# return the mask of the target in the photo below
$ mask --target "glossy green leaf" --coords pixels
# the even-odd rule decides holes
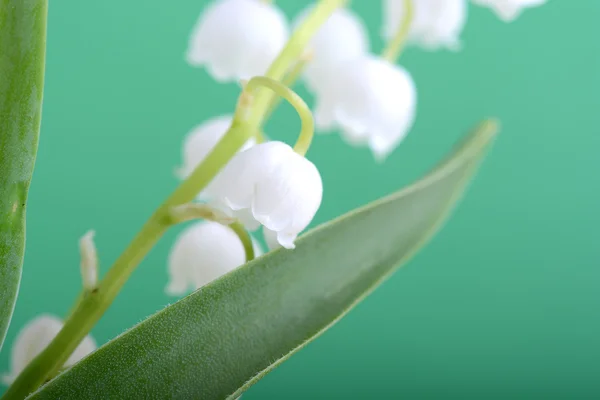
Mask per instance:
[[[32,175],[37,151],[42,105],[46,39],[47,0],[0,0],[0,349],[12,316],[20,281],[25,242],[25,211],[28,191]]]
[[[487,121],[479,127],[439,166],[421,180],[401,191],[316,228],[299,239],[295,251],[279,250],[264,255],[161,311],[109,343],[32,395],[31,399],[172,399],[212,399],[235,398],[269,371],[323,332],[345,314],[411,256],[431,237],[462,193],[494,136],[495,124]]]

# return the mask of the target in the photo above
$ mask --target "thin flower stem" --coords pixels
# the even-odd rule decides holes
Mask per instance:
[[[312,57],[312,53],[309,52],[304,55],[292,66],[291,70],[287,73],[282,81],[283,85],[292,88],[300,77],[306,68],[307,64],[311,61]],[[281,101],[281,97],[273,97],[270,103],[264,119],[268,120]]]
[[[289,70],[291,65],[301,57],[313,36],[334,11],[344,5],[349,0],[321,0],[312,10],[308,16],[298,28],[294,31],[287,44],[273,63],[272,63],[265,76],[277,81],[281,81]],[[261,91],[255,96],[252,115],[252,119],[249,121],[250,125],[258,127],[264,122],[271,100],[274,96],[267,91]]]
[[[236,222],[236,219],[228,217],[222,212],[206,204],[198,203],[190,203],[174,207],[169,211],[168,220],[171,225],[177,224],[197,219],[203,219],[220,223],[226,225]]]
[[[67,318],[62,329],[50,344],[27,366],[3,395],[3,400],[22,400],[56,374],[61,369],[68,358],[112,303],[131,274],[168,228],[168,213],[173,207],[188,203],[211,181],[222,168],[260,127],[270,104],[271,93],[263,90],[256,94],[253,107],[248,111],[250,118],[244,122],[238,118],[233,121],[231,127],[209,154],[153,214],[111,268],[93,292],[82,293],[75,307]],[[333,11],[344,4],[346,0],[321,0],[308,17],[294,33],[283,50],[268,70],[266,76],[274,80],[281,80],[290,67],[301,55],[309,41]],[[244,101],[244,96],[240,96],[240,106]]]
[[[213,208],[206,204],[194,203],[189,203],[172,208],[168,218],[170,224],[177,224],[197,219],[202,219],[217,222],[221,224],[229,226],[238,237],[242,243],[245,249],[246,261],[251,261],[254,257],[254,250],[252,240],[250,236],[242,224],[235,219],[227,216],[218,210]]]
[[[292,87],[300,77],[307,65],[312,59],[312,52],[307,52],[297,61],[286,75],[282,81],[285,86]]]
[[[256,143],[259,144],[268,141],[268,139],[264,133],[260,130],[258,130],[255,136]]]
[[[244,248],[247,262],[254,258],[254,250],[252,240],[249,234],[241,223],[235,219],[227,217],[225,214],[213,208],[206,204],[194,203],[190,203],[172,208],[168,217],[170,224],[177,224],[197,219],[203,219],[220,223],[229,227],[238,237],[242,243]]]
[[[382,57],[392,63],[394,63],[399,57],[406,43],[406,42],[414,16],[414,6],[413,2],[417,0],[404,0],[404,15],[401,21],[397,32],[390,42],[387,45],[382,54]]]
[[[238,237],[241,241],[243,245],[245,253],[246,262],[253,260],[255,257],[254,248],[251,236],[240,222],[235,222],[229,225],[228,225]]]
[[[247,84],[244,89],[251,98],[253,93],[262,87],[268,88],[289,102],[296,109],[301,121],[301,128],[299,136],[293,150],[301,155],[305,155],[311,143],[314,133],[314,122],[312,114],[309,108],[302,98],[289,88],[280,82],[267,77],[253,77]],[[241,107],[238,111],[244,116],[245,110]],[[248,106],[252,107],[251,100]]]

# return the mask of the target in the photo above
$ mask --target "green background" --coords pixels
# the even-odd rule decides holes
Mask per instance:
[[[375,163],[367,150],[347,147],[336,135],[317,137],[308,156],[322,172],[325,188],[323,205],[315,220],[315,225],[388,193],[410,182],[435,163],[466,130],[484,116],[498,116],[504,129],[472,188],[446,227],[425,250],[332,329],[249,390],[244,399],[371,398],[376,395],[397,398],[600,398],[600,212],[600,156],[600,55],[598,49],[600,0],[550,0],[548,5],[524,13],[515,23],[504,24],[488,10],[470,6],[461,52],[428,52],[410,47],[400,61],[414,75],[419,97],[417,121],[410,135],[383,165]],[[31,191],[28,216],[28,246],[19,300],[0,363],[1,370],[8,369],[9,349],[19,328],[39,312],[66,314],[80,287],[77,240],[87,229],[95,229],[104,272],[147,217],[176,184],[172,171],[179,163],[182,137],[195,125],[208,118],[232,111],[239,87],[216,84],[203,70],[189,67],[184,60],[189,32],[206,1],[111,0],[97,1],[61,0],[50,3],[46,96],[39,155]],[[177,231],[172,231],[154,249],[92,333],[101,344],[174,300],[163,293],[167,278],[165,258]],[[352,6],[368,23],[374,51],[380,51],[380,1],[355,0]],[[298,126],[292,110],[284,105],[266,128],[271,137],[291,141]],[[279,0],[279,5],[293,17],[307,2]],[[301,86],[298,93],[313,101]]]

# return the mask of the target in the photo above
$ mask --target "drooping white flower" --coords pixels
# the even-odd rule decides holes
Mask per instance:
[[[175,296],[183,295],[199,288],[207,284],[247,262],[243,245],[239,238],[229,227],[216,222],[208,221],[196,222],[187,228],[178,236],[169,256],[168,264],[169,282],[165,290],[167,294]],[[262,247],[253,239],[255,258],[262,254]]]
[[[232,123],[233,115],[223,115],[208,120],[197,126],[189,133],[184,141],[182,152],[183,160],[182,165],[176,172],[177,176],[181,179],[187,178],[198,164],[204,160],[227,131]],[[243,150],[253,146],[256,142],[254,138],[250,138],[242,148]]]
[[[63,323],[61,319],[55,316],[48,314],[43,314],[38,316],[23,327],[19,333],[18,333],[12,348],[11,359],[11,372],[2,376],[2,382],[9,386],[32,360],[43,351],[59,332],[62,329]],[[85,337],[66,362],[64,367],[70,367],[89,354],[97,348],[96,341],[89,335]]]
[[[285,16],[275,5],[257,0],[217,0],[208,7],[200,17],[191,36],[187,54],[187,59],[190,64],[196,66],[205,66],[211,75],[218,81],[237,81],[250,78],[257,75],[263,75],[286,43],[289,35],[289,30]]]
[[[345,62],[363,55],[369,50],[368,34],[363,23],[357,15],[347,8],[335,10],[314,36],[310,43],[311,58],[306,68],[304,77],[308,86],[314,91],[318,90],[320,83],[329,79],[331,75],[336,73],[338,68],[343,68]],[[297,17],[294,25],[298,26],[308,15],[312,10],[314,6],[309,6]]]
[[[540,6],[546,3],[546,0],[472,0],[474,4],[490,8],[497,14],[499,18],[506,22],[512,21],[519,16],[523,9]]]
[[[417,98],[415,85],[410,75],[406,70],[383,59],[372,56],[365,56],[346,64],[346,68],[339,70],[335,78],[323,85],[318,98],[315,113],[315,121],[318,128],[324,131],[340,128],[343,139],[353,145],[368,145],[377,159],[384,159],[406,135],[414,122]]]
[[[291,249],[298,234],[308,226],[321,204],[323,190],[321,176],[315,165],[302,156],[294,152],[290,146],[282,142],[272,141],[257,145],[237,154],[208,186],[206,192],[212,204],[242,221],[248,229],[255,230],[261,224],[276,233],[277,241],[284,247]]]
[[[408,42],[418,45],[430,50],[445,48],[456,50],[460,47],[460,35],[466,22],[467,12],[467,0],[413,0],[413,14],[408,37]],[[405,0],[384,0],[384,24],[382,34],[384,38],[391,39],[396,34],[405,15]]]

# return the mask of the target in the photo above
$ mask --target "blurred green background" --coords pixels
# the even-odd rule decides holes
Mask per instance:
[[[548,5],[528,11],[512,24],[501,23],[491,12],[471,5],[461,53],[407,50],[399,61],[412,73],[419,91],[418,119],[409,137],[384,164],[376,164],[367,150],[347,147],[336,135],[317,137],[308,155],[322,172],[325,188],[324,201],[315,225],[400,188],[427,170],[481,117],[499,116],[504,130],[463,202],[443,230],[428,247],[332,329],[250,389],[244,399],[370,398],[378,396],[397,398],[600,398],[600,249],[599,242],[600,168],[600,54],[598,50],[600,2],[596,0],[550,0]],[[181,141],[188,131],[203,120],[232,110],[239,87],[215,83],[203,70],[190,67],[183,60],[189,34],[206,1],[86,1],[64,0],[50,3],[47,79],[41,141],[29,204],[27,252],[19,301],[0,361],[1,370],[8,369],[9,350],[19,328],[41,311],[65,315],[80,289],[78,239],[87,229],[95,229],[104,272],[152,211],[176,185],[172,170],[179,164]],[[153,250],[92,334],[102,344],[174,300],[162,293],[167,280],[165,259],[177,230],[172,231]],[[381,4],[377,0],[355,0],[352,6],[368,23],[374,51],[380,51]],[[297,127],[292,108],[281,107],[267,127],[269,136],[291,141]],[[277,2],[291,18],[308,3],[282,0]],[[301,86],[298,93],[313,101]]]

